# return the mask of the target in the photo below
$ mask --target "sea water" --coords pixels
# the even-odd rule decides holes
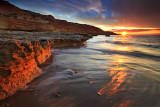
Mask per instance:
[[[139,36],[128,36],[130,35],[122,36],[114,36],[107,37],[103,35],[99,35],[87,40],[85,46],[79,48],[75,48],[71,47],[70,48],[52,49],[53,58],[53,62],[43,69],[44,74],[39,77],[29,84],[27,88],[17,93],[6,101],[8,105],[17,107],[20,106],[26,107],[24,106],[53,107],[160,107],[160,36],[149,35]]]

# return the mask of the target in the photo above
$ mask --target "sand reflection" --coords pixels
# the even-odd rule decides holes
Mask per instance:
[[[108,71],[107,69],[106,72],[109,72],[109,77],[110,75],[111,79],[109,83],[107,81],[98,92],[99,95],[105,95],[106,99],[109,99],[111,102],[112,104],[112,99],[116,98],[120,96],[121,96],[121,99],[114,103],[115,107],[130,107],[133,103],[134,101],[129,99],[128,96],[127,97],[125,93],[127,90],[127,85],[130,80],[128,79],[128,75],[129,77],[131,73],[130,73],[126,67],[123,67],[123,65],[125,62],[125,60],[120,58],[115,57],[115,60],[113,64],[111,65],[115,65],[115,67],[111,67]],[[125,101],[123,98],[124,96],[126,99]]]
[[[105,95],[107,99],[111,99],[110,100],[115,97],[120,96],[123,98],[123,97],[127,97],[124,93],[123,96],[121,96],[123,92],[124,92],[128,89],[126,88],[129,81],[128,77],[129,77],[131,73],[129,71],[125,65],[128,61],[123,57],[119,55],[114,55],[116,56],[112,57],[113,61],[113,63],[111,63],[110,67],[111,68],[105,71],[108,72],[110,77],[111,77],[111,80],[110,81],[105,83],[98,92],[99,95]],[[130,51],[130,47],[125,45],[125,40],[123,35],[122,40],[122,42],[120,43],[122,43],[120,47],[115,47],[115,49],[113,50],[119,51],[128,52]],[[125,106],[126,107],[132,104],[133,102],[133,101],[128,99],[126,100],[121,99],[120,101],[116,103],[116,105],[121,107]]]
[[[126,52],[130,51],[129,47],[127,46],[121,46],[119,47],[115,50],[120,51],[126,51]]]
[[[124,90],[124,87],[121,85],[125,85],[123,84],[126,80],[126,78],[128,74],[127,72],[127,68],[126,67],[122,67],[120,66],[124,63],[124,59],[119,58],[118,60],[116,56],[114,63],[111,65],[114,65],[114,67],[112,67],[108,70],[105,71],[108,72],[109,72],[109,76],[110,76],[112,77],[110,82],[103,85],[101,89],[99,90],[98,94],[100,95],[105,94],[107,99],[108,98],[109,98],[116,94],[118,92]]]

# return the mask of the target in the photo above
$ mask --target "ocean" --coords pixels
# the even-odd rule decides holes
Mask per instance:
[[[99,35],[87,40],[84,46],[77,48],[72,47],[57,49],[52,49],[53,61],[47,66],[43,68],[43,74],[39,77],[34,80],[26,86],[26,88],[18,92],[14,95],[9,98],[4,102],[12,106],[18,107],[23,106],[23,107],[27,106],[52,107],[160,107],[160,36],[154,35],[128,36],[130,35],[123,36],[119,36],[113,35],[109,37],[103,35]]]

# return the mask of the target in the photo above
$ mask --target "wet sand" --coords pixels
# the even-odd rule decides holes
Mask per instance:
[[[87,41],[85,47],[75,48],[71,48],[55,49],[51,50],[53,55],[52,62],[43,68],[43,74],[27,85],[27,88],[18,92],[14,95],[1,102],[2,105],[8,105],[11,107],[28,107],[26,106],[34,107],[36,106],[41,107],[104,107],[108,106],[117,107],[157,107],[160,105],[159,101],[160,97],[160,93],[159,64],[159,58],[154,58],[159,55],[159,51],[156,46],[158,44],[157,37],[154,42],[154,47],[143,46],[141,40],[145,39],[147,38],[132,38],[132,40],[139,40],[133,44],[130,40],[126,41],[126,42],[131,45],[127,45],[128,48],[123,48],[123,42],[115,41],[113,36],[112,38],[101,36],[99,36]],[[135,48],[138,44],[140,48]],[[149,50],[152,49],[152,54]],[[147,55],[147,57],[143,55]]]

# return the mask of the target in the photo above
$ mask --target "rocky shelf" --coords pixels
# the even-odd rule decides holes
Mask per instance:
[[[44,64],[51,56],[51,48],[55,48],[69,46],[79,46],[83,45],[86,40],[92,37],[92,35],[83,34],[65,33],[56,33],[36,32],[12,31],[8,32],[9,31],[0,31],[0,82],[0,100],[5,98],[13,94],[19,89],[23,87],[29,82],[41,74],[41,70],[40,66]]]

